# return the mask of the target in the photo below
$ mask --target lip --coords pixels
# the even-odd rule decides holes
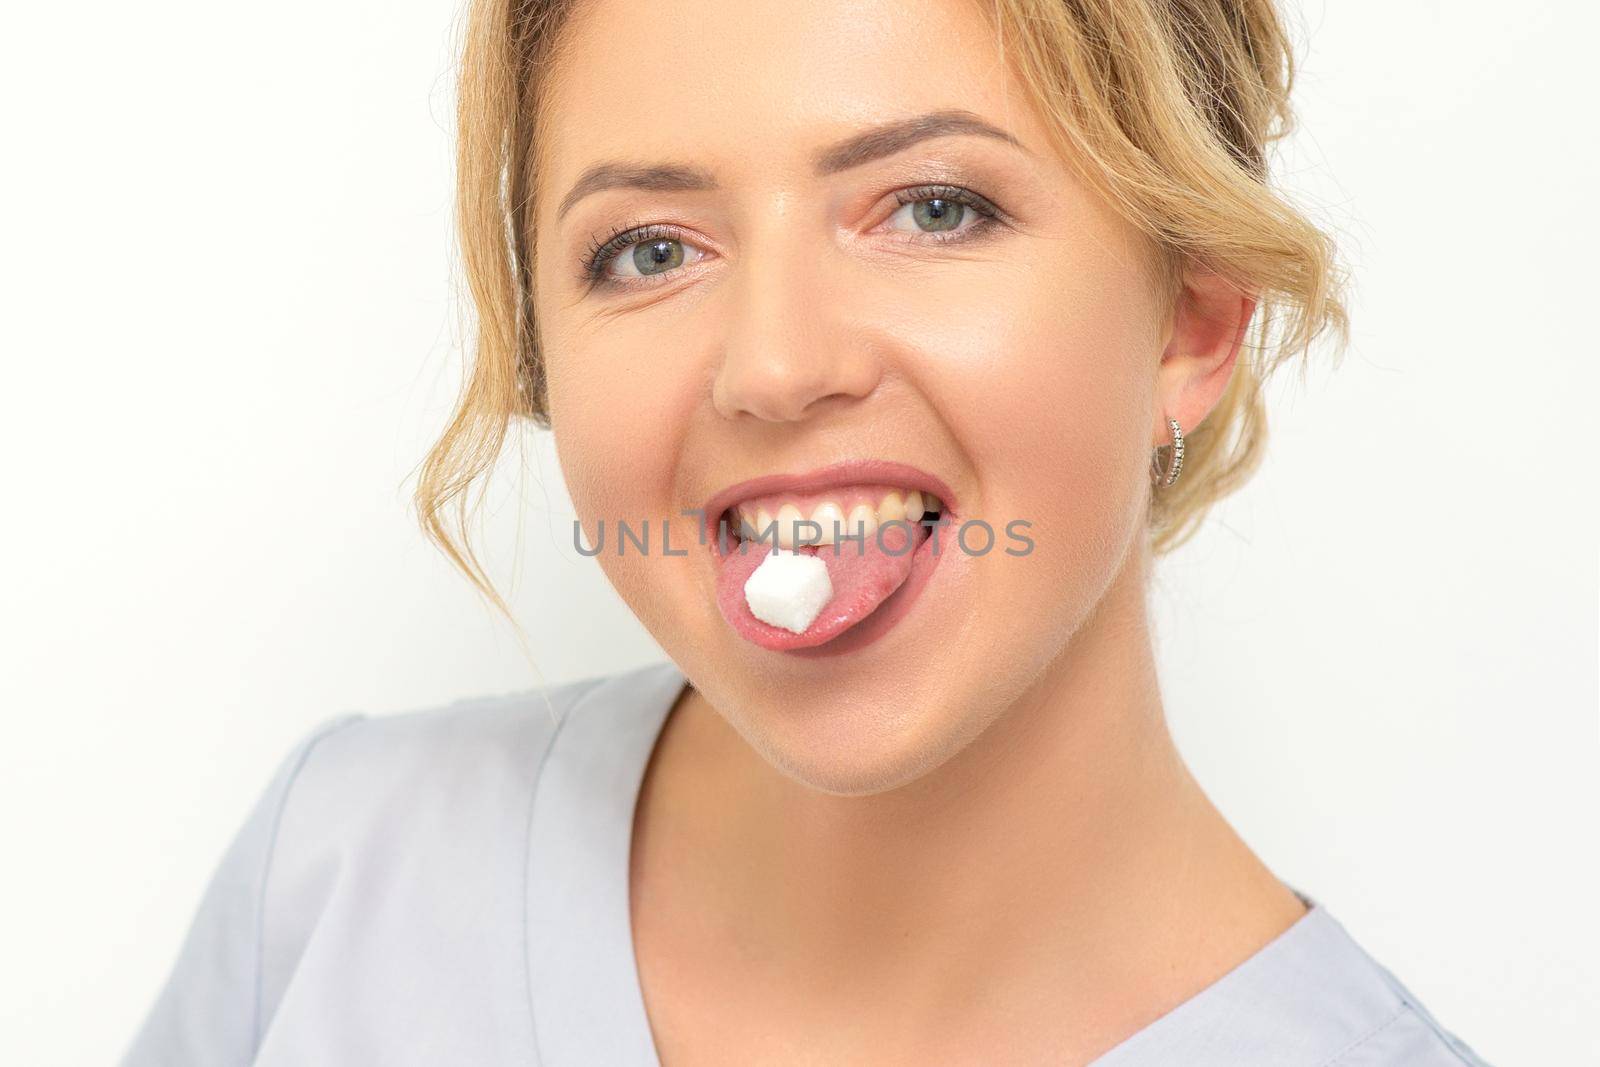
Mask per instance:
[[[847,460],[802,473],[767,475],[731,485],[712,496],[704,506],[703,527],[714,552],[720,557],[722,553],[717,524],[729,508],[748,498],[786,492],[810,492],[838,486],[884,483],[921,491],[938,497],[948,513],[959,514],[957,502],[950,488],[943,480],[920,468],[908,464],[884,460]]]

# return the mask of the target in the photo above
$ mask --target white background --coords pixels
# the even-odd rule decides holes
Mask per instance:
[[[0,39],[7,157],[0,188],[0,454],[3,458],[0,803],[0,1062],[38,1067],[112,1062],[150,1005],[219,854],[287,747],[314,724],[342,711],[397,711],[549,681],[631,666],[659,656],[593,564],[571,550],[569,509],[546,441],[531,448],[523,503],[508,475],[488,524],[494,565],[528,630],[535,661],[419,536],[407,511],[410,472],[447,413],[460,361],[450,222],[452,3],[17,4]],[[1269,464],[1161,574],[1153,593],[1169,710],[1184,751],[1221,807],[1280,876],[1316,895],[1445,1022],[1495,1065],[1597,1062],[1597,625],[1595,191],[1598,187],[1589,5],[1310,0],[1295,16],[1310,47],[1297,97],[1304,127],[1280,162],[1285,180],[1340,238],[1357,278],[1354,345],[1343,367],[1277,383]]]

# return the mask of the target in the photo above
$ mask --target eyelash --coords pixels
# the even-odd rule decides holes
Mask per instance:
[[[590,288],[636,288],[642,279],[624,279],[611,276],[606,271],[612,260],[634,244],[660,240],[683,241],[686,231],[670,224],[644,225],[631,223],[592,240],[584,259],[582,280]],[[981,221],[953,235],[923,233],[920,238],[938,243],[961,242],[980,236],[1006,220],[1005,214],[988,199],[964,187],[943,185],[927,185],[896,191],[897,209],[908,204],[937,199],[959,204],[978,213]]]

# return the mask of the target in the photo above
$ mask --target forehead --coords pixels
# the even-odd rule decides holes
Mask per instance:
[[[779,170],[810,173],[815,148],[884,119],[939,110],[968,110],[1035,148],[1046,139],[1003,59],[992,25],[975,0],[590,0],[576,6],[549,78],[540,125],[537,185],[541,214],[596,160],[692,157],[720,174],[763,176]]]

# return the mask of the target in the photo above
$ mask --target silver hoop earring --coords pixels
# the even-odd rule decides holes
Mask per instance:
[[[1172,458],[1170,468],[1163,473],[1159,456],[1160,446],[1152,452],[1152,466],[1158,488],[1170,487],[1177,479],[1181,471],[1184,454],[1184,438],[1180,425],[1176,419],[1169,417],[1167,421],[1172,435]]]

